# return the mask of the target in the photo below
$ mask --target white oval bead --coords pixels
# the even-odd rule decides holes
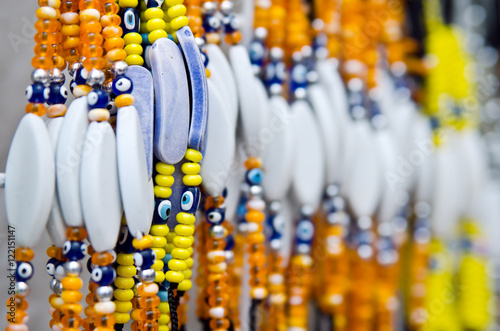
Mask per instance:
[[[221,319],[225,317],[226,312],[225,308],[221,307],[216,307],[209,309],[209,314],[212,318],[216,318]]]

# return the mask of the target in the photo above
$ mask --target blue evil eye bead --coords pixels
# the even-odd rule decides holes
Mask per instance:
[[[156,207],[156,212],[153,219],[154,224],[165,224],[168,220],[171,213],[172,206],[170,200],[166,199],[157,199],[156,203],[157,209]]]
[[[113,116],[117,114],[117,106],[116,108],[114,100],[110,100],[107,105],[106,108],[110,113],[111,116]]]
[[[83,67],[80,68],[74,72],[73,79],[75,81],[76,85],[84,85],[86,84],[89,77],[89,73],[88,70]]]
[[[194,213],[197,211],[199,203],[200,197],[200,190],[196,187],[186,187],[182,195],[181,200],[181,210],[184,212],[190,213]]]
[[[91,274],[92,274],[93,266],[91,259],[89,259],[91,258],[87,259],[86,265],[87,271]]]
[[[65,103],[67,99],[69,94],[67,88],[63,85],[59,83],[51,83],[49,89],[49,96],[47,102],[47,103],[51,105],[58,104],[63,104]]]
[[[148,8],[152,8],[161,7],[164,1],[162,0],[144,0],[147,7]]]
[[[44,103],[46,100],[45,86],[41,83],[35,83],[28,86],[25,91],[25,95],[27,100],[32,103]]]
[[[76,80],[71,80],[70,83],[70,92],[73,93],[74,89],[79,85],[74,81]]]
[[[96,283],[100,286],[107,286],[111,284],[114,280],[116,275],[115,271],[112,267],[108,266],[96,266],[92,271],[91,278],[92,276],[92,281]]]
[[[206,215],[207,222],[211,223],[209,224],[217,225],[224,221],[225,217],[225,212],[223,209],[219,208],[211,208],[207,210]]]
[[[120,229],[120,232],[118,240],[117,245],[118,250],[126,254],[130,254],[134,252],[135,250],[132,243],[133,241],[133,236],[131,236],[126,225],[122,225]]]
[[[114,79],[112,85],[112,92],[117,96],[123,94],[128,94],[132,92],[133,88],[133,83],[128,77],[122,76]]]
[[[107,107],[109,102],[109,96],[107,92],[102,89],[93,89],[87,96],[87,102],[89,106],[90,109],[94,109],[98,108],[102,109]]]
[[[80,241],[66,241],[63,245],[62,250],[63,248],[63,253],[67,259],[71,261],[75,261],[80,260],[84,258],[87,252],[87,245]]]
[[[248,171],[247,170],[246,176],[246,180],[249,185],[259,185],[262,183],[263,177],[263,172],[262,170],[258,168],[255,168]]]
[[[21,262],[17,264],[16,273],[16,280],[18,281],[22,281],[24,282],[28,280],[32,277],[34,269],[33,268],[32,264],[28,262]]]
[[[224,29],[225,33],[232,33],[238,31],[240,27],[240,23],[239,19],[235,16],[233,15],[229,15],[231,16],[226,16],[223,20]]]
[[[140,28],[140,20],[139,11],[135,8],[126,8],[123,12],[121,26],[123,30],[123,34],[132,33],[138,33]]]
[[[265,55],[265,51],[263,43],[259,41],[255,40],[250,44],[249,49],[249,56],[252,64],[260,67],[263,63]]]
[[[298,226],[297,224],[296,235],[297,241],[300,245],[304,243],[308,244],[313,241],[312,240],[314,235],[314,226],[310,220],[306,219],[299,221]]]
[[[156,255],[152,249],[146,249],[137,252],[133,254],[134,262],[135,266],[142,269],[150,269],[156,259]]]
[[[57,265],[61,263],[57,260],[58,259],[52,258],[48,260],[46,264],[46,270],[49,275],[53,277],[55,274]]]
[[[207,15],[203,18],[203,29],[204,27],[206,33],[210,33],[217,32],[221,26],[221,23],[218,17]]]

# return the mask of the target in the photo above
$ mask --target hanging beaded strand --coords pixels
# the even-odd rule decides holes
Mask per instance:
[[[125,45],[124,51],[125,50],[127,54],[125,61],[128,65],[137,65],[142,66],[144,63],[142,42],[142,38],[139,32],[140,27],[139,10],[138,11],[139,0],[120,0],[119,5],[121,9],[121,14],[122,20],[121,24],[124,34],[123,38]]]
[[[62,252],[62,248],[52,246],[47,249],[47,254],[50,258],[46,264],[47,273],[53,278],[50,283],[50,287],[53,293],[49,297],[49,302],[51,306],[49,312],[52,318],[49,325],[52,330],[57,328],[62,329],[62,324],[61,322],[62,316],[61,306],[63,302],[61,297],[62,291],[62,286],[61,281],[65,274],[64,269],[65,258]]]

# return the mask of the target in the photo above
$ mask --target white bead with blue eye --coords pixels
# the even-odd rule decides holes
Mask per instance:
[[[50,88],[48,87],[47,86],[44,90],[44,97],[47,101],[49,99],[50,93]]]
[[[296,235],[299,241],[309,241],[313,238],[314,234],[314,227],[312,223],[308,220],[302,220],[304,221],[300,221],[297,227],[297,231]]]
[[[164,200],[159,204],[158,209],[158,213],[161,218],[166,221],[169,217],[171,212],[171,208],[172,208],[170,200]]]
[[[282,234],[283,234],[285,227],[285,222],[283,217],[279,215],[278,215],[274,217],[272,223],[273,228],[277,233]]]
[[[99,268],[95,268],[92,270],[92,274],[91,276],[93,281],[97,283],[102,279],[102,270]]]
[[[31,85],[27,86],[27,87],[25,91],[25,96],[27,100],[30,100],[33,94],[33,87],[34,86]]]
[[[193,193],[189,191],[187,191],[183,193],[181,200],[181,209],[184,211],[188,211],[193,207],[194,199]]]
[[[134,253],[133,257],[135,266],[137,267],[141,267],[143,264],[143,257],[140,253],[136,252],[137,253]]]
[[[98,96],[96,92],[95,91],[91,91],[87,96],[87,101],[90,107],[96,104],[98,100]]]
[[[68,90],[64,85],[60,87],[60,93],[62,97],[66,98],[70,95],[69,94]]]

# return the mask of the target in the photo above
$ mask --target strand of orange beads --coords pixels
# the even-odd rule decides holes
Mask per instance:
[[[49,257],[46,267],[47,272],[52,278],[50,283],[50,287],[53,293],[49,297],[49,302],[51,306],[49,312],[52,318],[49,325],[50,325],[51,329],[61,329],[62,325],[61,321],[62,317],[61,306],[63,302],[61,297],[62,289],[61,281],[65,274],[64,267],[65,258],[61,248],[54,246],[50,246],[46,252]]]
[[[79,303],[82,298],[82,294],[80,291],[84,283],[80,277],[82,270],[82,266],[80,262],[86,255],[87,251],[87,245],[83,242],[87,237],[87,233],[84,227],[68,227],[66,234],[67,240],[63,245],[63,253],[67,261],[64,266],[66,275],[61,281],[62,287],[62,292],[61,297],[64,303],[60,309],[64,315],[61,321],[63,326],[62,331],[73,331],[79,329],[83,322],[81,317],[82,307]]]
[[[227,231],[224,226],[225,218],[224,198],[221,196],[216,197],[207,197],[205,204],[205,218],[208,223],[208,236],[206,244],[206,251],[208,275],[207,291],[208,311],[210,319],[209,325],[211,330],[228,330],[230,326],[230,322],[228,316],[229,289],[226,258],[226,241]]]
[[[153,247],[153,237],[150,235],[146,235],[141,238],[137,238],[133,239],[133,245],[136,250],[134,254],[134,260],[138,270],[137,274],[139,281],[137,288],[137,296],[135,302],[133,302],[135,308],[132,312],[132,319],[134,319],[132,326],[132,331],[155,331],[159,330],[159,325],[158,320],[161,316],[161,312],[158,307],[160,304],[160,298],[158,295],[159,289],[158,285],[154,282],[155,278],[155,271],[152,267],[155,261],[155,254],[151,247]]]
[[[264,212],[266,208],[265,202],[262,198],[262,185],[263,174],[261,161],[256,158],[248,158],[244,164],[247,171],[245,175],[246,182],[249,186],[248,197],[246,204],[246,210],[245,219],[247,222],[247,233],[246,237],[248,260],[250,267],[250,289],[251,304],[249,314],[249,327],[251,331],[257,330],[257,325],[256,314],[259,306],[268,296],[266,261],[266,248],[264,243],[265,239],[263,223],[265,219]]]
[[[206,275],[208,272],[207,267],[208,263],[206,253],[205,255],[207,237],[208,233],[208,225],[203,221],[196,229],[195,233],[196,237],[195,246],[198,258],[198,262],[197,275],[195,282],[197,286],[197,308],[196,313],[201,323],[205,324],[208,320],[208,311],[206,299],[207,295],[206,290],[207,282]]]
[[[61,12],[60,21],[62,25],[61,31],[62,35],[62,46],[63,48],[62,55],[67,62],[70,69],[70,71],[74,63],[80,62],[81,59],[79,50],[80,40],[80,22],[78,4],[78,0],[63,0],[61,3]]]

